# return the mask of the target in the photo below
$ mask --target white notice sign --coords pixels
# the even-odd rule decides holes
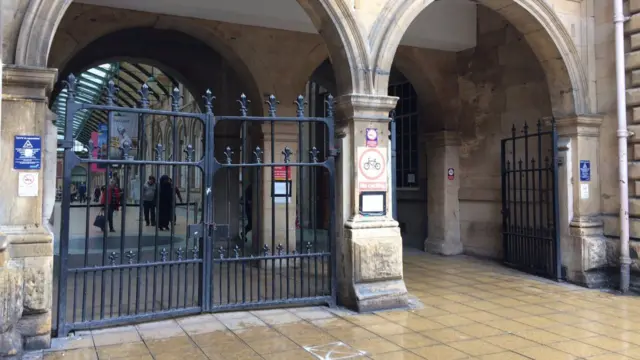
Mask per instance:
[[[19,177],[18,194],[19,197],[38,197],[38,189],[39,188],[38,181],[38,172],[18,172]]]
[[[580,184],[580,198],[584,200],[589,199],[589,184]]]

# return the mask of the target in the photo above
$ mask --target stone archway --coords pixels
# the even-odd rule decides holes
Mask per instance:
[[[372,87],[372,75],[366,71],[352,71],[362,64],[369,63],[369,48],[351,9],[346,2],[325,0],[318,1],[302,0],[297,0],[301,7],[305,10],[325,41],[333,63],[336,64],[336,79],[341,93],[362,92]],[[56,31],[65,14],[73,2],[72,0],[32,0],[29,4],[19,32],[14,64],[21,66],[48,67],[50,52]],[[199,37],[227,59],[234,66],[243,62],[224,44],[220,40],[211,44],[211,34],[202,34],[192,33],[195,38]]]
[[[579,58],[578,52],[570,36],[554,11],[544,0],[479,0],[477,3],[497,12],[510,22],[516,29],[522,33],[536,55],[546,74],[554,115],[558,117],[589,113],[590,107],[587,78]],[[403,36],[415,18],[435,0],[418,1],[410,0],[389,1],[378,17],[369,35],[372,51],[372,68],[376,69],[373,81],[375,93],[385,94],[388,80],[388,72],[394,59],[397,48]]]

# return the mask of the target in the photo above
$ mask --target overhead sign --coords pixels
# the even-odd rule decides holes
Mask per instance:
[[[376,148],[358,147],[358,186],[360,191],[387,191],[388,181],[386,162],[386,148]]]
[[[590,161],[588,160],[580,160],[580,181],[590,181],[591,179],[591,170]]]
[[[41,155],[42,145],[41,137],[37,136],[17,135],[14,138],[14,164],[13,168],[17,170],[41,170]]]

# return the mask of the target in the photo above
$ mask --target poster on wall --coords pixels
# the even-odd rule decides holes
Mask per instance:
[[[94,145],[95,143],[97,148],[94,154],[97,159],[107,159],[108,143],[108,126],[105,124],[99,124],[98,129],[97,136],[97,140],[94,140]],[[96,164],[95,168],[99,171],[106,169],[107,167],[106,165]]]
[[[99,142],[100,133],[98,132],[92,132],[91,135],[91,139],[94,145],[94,149],[90,150],[92,151],[92,157],[95,159],[100,159],[99,154],[100,156],[100,140]],[[100,167],[97,163],[92,163],[90,168],[91,172],[97,173],[98,172],[104,172],[104,167]],[[106,137],[105,139],[105,144],[106,142]]]
[[[138,141],[138,114],[134,113],[115,113],[112,118],[109,130],[110,130],[110,155],[111,159],[122,159],[122,149],[128,145],[129,149],[127,160],[134,160],[137,153]]]

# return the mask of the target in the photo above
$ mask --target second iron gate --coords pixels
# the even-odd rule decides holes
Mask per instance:
[[[267,98],[268,117],[249,116],[249,100],[243,95],[239,98],[240,112],[238,116],[214,116],[214,96],[208,92],[203,97],[204,111],[184,111],[179,90],[173,90],[170,110],[150,109],[149,88],[145,84],[139,94],[140,108],[117,107],[117,90],[112,81],[106,88],[105,104],[87,104],[75,99],[77,79],[71,75],[67,81],[64,140],[58,145],[64,149],[63,190],[61,205],[60,253],[57,259],[57,297],[56,334],[62,337],[70,332],[205,312],[290,305],[323,304],[334,305],[336,297],[335,228],[335,149],[333,136],[326,136],[326,144],[304,144],[301,134],[304,123],[323,124],[327,135],[334,134],[333,99],[328,96],[326,117],[305,117],[305,100],[301,95],[295,102],[297,117],[277,116],[278,102],[274,96]],[[300,186],[295,192],[295,182],[310,181],[323,171],[328,175],[329,219],[324,229],[313,220],[307,228],[297,229],[297,207],[319,190],[311,186],[307,195]],[[99,112],[107,121],[104,139],[89,143],[85,155],[76,152],[73,134],[74,120],[80,112]],[[102,187],[103,201],[78,205],[71,204],[72,170],[78,166],[87,167],[86,188]],[[137,128],[137,141],[127,134],[126,120]],[[132,193],[142,195],[146,189],[151,198],[131,203]],[[220,125],[225,129],[225,137],[215,136]],[[156,127],[161,121],[165,125],[166,137]],[[183,136],[183,129],[190,129],[192,136]],[[228,136],[228,129],[238,130],[235,136]]]
[[[532,132],[526,122],[519,133],[514,124],[511,137],[503,139],[501,147],[502,179],[502,229],[504,262],[523,271],[557,280],[561,277],[561,260],[559,231],[558,176],[558,160],[557,135],[555,121],[551,120],[544,128],[542,121],[538,121]]]

